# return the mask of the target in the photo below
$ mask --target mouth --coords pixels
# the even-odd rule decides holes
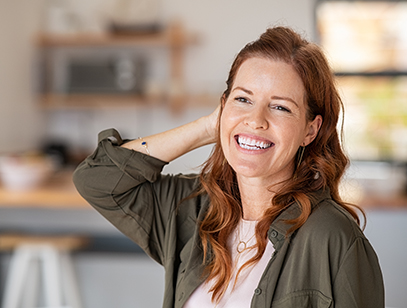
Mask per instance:
[[[255,150],[253,151],[267,149],[273,146],[275,144],[269,141],[260,140],[248,137],[241,136],[236,134],[235,138],[239,146],[244,149],[249,150]]]

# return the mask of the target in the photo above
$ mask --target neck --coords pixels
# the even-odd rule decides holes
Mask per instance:
[[[275,194],[274,192],[269,189],[270,185],[262,182],[251,179],[239,179],[238,177],[238,181],[241,199],[243,212],[243,218],[247,220],[260,220],[263,216],[266,209],[270,208],[272,200]]]

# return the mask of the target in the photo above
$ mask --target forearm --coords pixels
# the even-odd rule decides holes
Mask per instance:
[[[123,147],[150,155],[163,161],[169,162],[193,150],[205,145],[215,142],[215,137],[213,126],[211,123],[213,116],[209,116],[200,118],[194,121],[176,128],[157,134],[133,140],[122,145]],[[145,146],[143,146],[142,142],[145,142]]]

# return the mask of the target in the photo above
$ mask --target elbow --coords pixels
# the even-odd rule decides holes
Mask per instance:
[[[122,173],[117,171],[117,168],[110,168],[107,166],[95,166],[83,161],[76,169],[73,174],[72,178],[74,185],[81,196],[92,206],[96,208],[110,208],[116,204],[112,202],[112,198],[116,193],[114,191],[122,177]]]
[[[89,167],[88,165],[87,167],[85,162],[82,162],[76,169],[73,173],[72,178],[72,180],[76,189],[81,196],[86,200],[88,200],[89,196],[88,197],[89,192],[87,190],[88,186],[87,184],[87,180],[90,176],[88,171]]]

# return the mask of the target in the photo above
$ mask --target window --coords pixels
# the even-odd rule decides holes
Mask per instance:
[[[337,1],[319,0],[316,6],[316,23],[319,42],[324,49],[338,77],[338,83],[345,106],[345,147],[353,160],[385,160],[407,162],[407,30],[407,1]]]

